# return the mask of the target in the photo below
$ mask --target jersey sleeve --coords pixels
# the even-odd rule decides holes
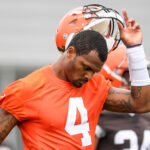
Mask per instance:
[[[0,107],[6,111],[10,113],[19,121],[21,121],[29,119],[31,116],[32,114],[32,117],[36,115],[34,111],[33,112],[32,107],[28,107],[27,102],[27,98],[28,92],[27,94],[25,83],[20,80],[18,80],[13,83],[7,86],[2,93],[0,97]]]

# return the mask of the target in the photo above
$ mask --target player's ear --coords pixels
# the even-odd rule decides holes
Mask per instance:
[[[68,58],[72,59],[76,56],[76,52],[75,47],[71,46],[69,48],[68,46],[67,52],[66,50],[67,56]]]

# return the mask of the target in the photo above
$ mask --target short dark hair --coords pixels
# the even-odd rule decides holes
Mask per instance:
[[[106,41],[105,39],[100,33],[93,30],[86,30],[82,31],[75,35],[74,38],[73,38],[68,46],[68,47],[72,46],[75,47],[77,55],[80,55],[87,54],[93,50],[96,50],[98,53],[98,55],[101,61],[104,62],[106,61],[107,57],[108,50],[107,47]]]

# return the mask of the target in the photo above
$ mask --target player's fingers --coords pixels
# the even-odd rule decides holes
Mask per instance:
[[[140,25],[136,23],[133,27],[133,29],[139,30],[140,29]]]
[[[123,29],[124,28],[122,24],[118,21],[118,23],[117,21],[118,27],[120,31],[120,33]]]
[[[133,19],[129,19],[128,22],[131,26],[134,26],[135,24],[135,20]]]
[[[122,10],[122,14],[123,14],[126,25],[127,25],[127,23],[129,19],[128,18],[127,12],[124,8],[124,10]]]

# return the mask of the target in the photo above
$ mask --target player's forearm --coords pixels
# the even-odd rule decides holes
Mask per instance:
[[[150,86],[148,85],[149,86],[137,87],[133,87],[132,85],[131,91],[123,89],[116,88],[112,87],[109,91],[108,95],[103,108],[104,109],[115,112],[121,112],[136,113],[140,113],[149,112],[150,110],[150,92]]]
[[[119,88],[112,87],[109,91],[108,95],[103,108],[104,109],[115,112],[126,112],[130,113],[135,112],[134,107],[131,102],[132,101],[131,92],[128,90],[123,89]]]
[[[139,46],[134,45],[130,46],[127,50],[128,64],[130,76],[131,84],[131,96],[132,102],[135,107],[137,112],[145,112],[150,111],[149,109],[150,91],[150,80],[147,68],[147,64],[146,64],[144,48],[142,44],[136,44]]]
[[[0,108],[0,145],[2,143],[5,138],[9,133],[11,130],[17,123],[18,122],[15,117],[14,118],[11,114]]]

